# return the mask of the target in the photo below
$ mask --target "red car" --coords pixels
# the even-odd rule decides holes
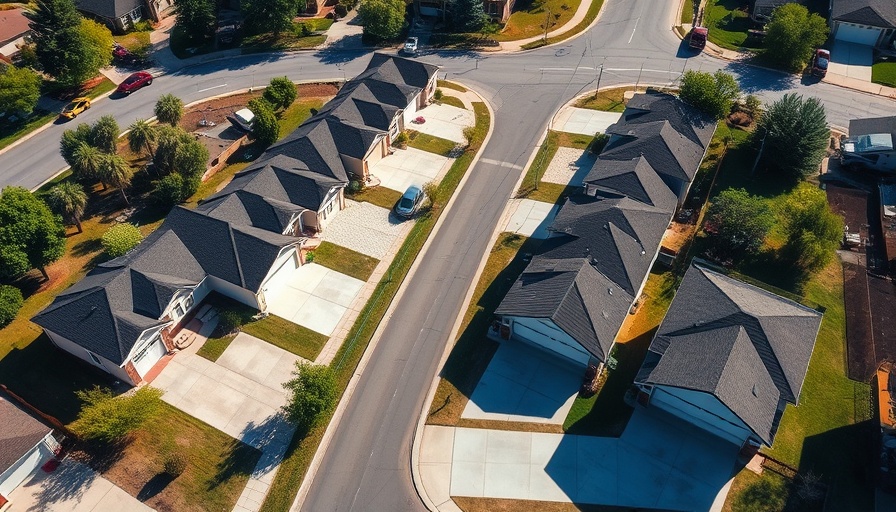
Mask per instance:
[[[145,86],[152,85],[153,77],[150,73],[141,71],[132,74],[119,85],[116,91],[121,94],[129,94],[134,91]]]
[[[831,56],[829,51],[824,49],[817,49],[812,64],[811,71],[812,75],[820,77],[825,77],[827,72]]]

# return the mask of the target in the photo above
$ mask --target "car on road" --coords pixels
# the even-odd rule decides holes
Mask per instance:
[[[74,119],[77,115],[90,108],[91,104],[90,98],[86,97],[79,97],[74,99],[64,107],[60,114],[60,117],[70,119]]]
[[[116,90],[117,93],[127,95],[145,86],[152,85],[153,77],[149,72],[141,71],[132,74],[121,83]]]
[[[824,77],[826,75],[830,61],[831,55],[829,51],[824,49],[817,49],[813,58],[811,70],[811,75],[819,77]]]
[[[691,49],[702,51],[706,45],[708,34],[708,28],[704,27],[693,27],[689,36],[688,44]]]
[[[418,48],[418,37],[409,37],[403,45],[401,53],[408,55],[416,55]]]
[[[416,185],[411,185],[406,191],[396,205],[394,210],[397,215],[401,217],[408,218],[412,217],[419,209],[424,199],[425,195],[420,187]]]

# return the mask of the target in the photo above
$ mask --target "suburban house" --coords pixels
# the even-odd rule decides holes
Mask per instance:
[[[715,122],[671,94],[659,92],[649,92],[636,95],[629,101],[619,121],[605,131],[611,137],[589,175],[590,180],[600,175],[603,160],[632,160],[643,157],[678,198],[679,205],[684,201],[691,183],[706,152],[716,126]]]
[[[434,90],[436,68],[405,59],[375,55],[360,81],[364,87],[353,82],[346,85],[350,90],[335,106],[329,104],[287,138],[269,148],[252,166],[237,174],[226,187],[205,200],[195,209],[175,207],[159,228],[128,254],[96,266],[85,278],[57,296],[53,302],[32,319],[58,347],[132,385],[139,384],[161,358],[176,348],[174,338],[187,323],[203,316],[199,304],[212,290],[261,311],[267,310],[266,297],[287,283],[303,262],[303,250],[309,238],[320,232],[337,212],[345,207],[344,189],[350,177],[366,171],[379,141],[388,140],[388,128],[397,122],[402,127],[404,112],[424,106]],[[399,91],[401,107],[374,105],[360,93],[357,102],[350,97],[350,91],[373,91],[375,99],[390,97],[376,92],[389,91],[388,80],[394,80],[393,89]],[[347,123],[339,118],[356,107],[364,123]]]
[[[17,404],[0,391],[0,509],[5,510],[11,493],[35,470],[54,457],[60,447],[53,435],[53,430]]]
[[[871,170],[885,172],[896,172],[896,120],[896,116],[889,117],[857,119],[850,120],[848,137],[841,137],[841,164],[846,165],[857,165]]]
[[[10,58],[17,54],[31,32],[29,24],[30,20],[24,16],[25,11],[21,8],[0,11],[0,55]]]
[[[835,40],[881,48],[886,47],[892,43],[896,34],[896,3],[892,0],[830,0],[830,18],[831,34]]]
[[[437,67],[410,59],[374,53],[366,70],[343,86],[338,95],[291,134],[268,149],[267,154],[283,154],[305,162],[311,170],[341,180],[370,181],[370,168],[381,159],[390,154],[393,139],[417,117],[419,111],[432,101],[436,87]]]
[[[135,23],[147,18],[157,22],[165,16],[163,12],[173,6],[173,0],[75,0],[75,5],[79,11],[105,24],[115,33],[122,33],[132,28]]]
[[[630,309],[640,295],[659,250],[663,236],[698,167],[716,126],[669,94],[648,93],[634,96],[614,129],[614,135],[585,179],[584,194],[573,195],[565,201],[548,229],[549,236],[496,310],[496,329],[502,338],[522,341],[581,365],[606,363],[617,333]]]
[[[758,22],[768,22],[774,9],[780,6],[790,3],[798,3],[802,5],[806,4],[806,0],[754,0],[754,4],[751,13],[751,19]]]
[[[657,332],[635,381],[639,391],[638,403],[664,410],[736,445],[771,446],[787,403],[797,405],[822,318],[818,311],[693,263],[687,272]]]

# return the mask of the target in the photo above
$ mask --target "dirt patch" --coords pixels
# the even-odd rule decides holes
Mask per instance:
[[[847,360],[848,377],[852,379],[865,382],[869,381],[876,368],[876,358],[872,334],[871,313],[870,309],[868,283],[864,266],[843,262],[844,286],[844,297],[846,308]]]
[[[249,93],[242,93],[214,99],[194,105],[185,109],[184,115],[179,124],[180,127],[187,131],[194,131],[201,127],[200,121],[204,120],[218,124],[227,123],[226,117],[236,111],[246,106],[251,99],[261,97],[263,91],[259,90]],[[336,95],[339,89],[338,85],[334,83],[314,83],[297,85],[299,99],[319,98],[330,98]]]
[[[677,254],[696,231],[696,225],[688,223],[672,222],[670,226],[666,231],[662,240],[662,247],[673,250]]]

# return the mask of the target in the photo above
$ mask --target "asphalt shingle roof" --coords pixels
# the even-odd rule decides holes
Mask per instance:
[[[832,0],[831,15],[832,20],[885,28],[896,28],[896,3],[892,0]]]
[[[20,458],[24,456],[46,436],[53,430],[24,410],[5,395],[0,392],[0,475],[12,467]]]
[[[662,180],[657,173],[650,165],[646,158],[641,156],[631,160],[606,160],[598,159],[583,182],[596,188],[599,194],[611,197],[625,196],[638,201],[664,210],[673,211],[677,204],[677,196]]]
[[[75,2],[77,9],[105,18],[113,19],[124,15],[143,5],[140,0],[76,0]]]
[[[635,382],[685,388],[713,394],[752,429],[766,443],[771,444],[775,434],[782,400],[796,404],[802,387],[821,321],[821,313],[761,289],[736,280],[693,263],[688,270],[656,335]]]
[[[849,123],[849,137],[858,137],[864,135],[887,133],[893,137],[894,142],[896,142],[896,116],[869,118],[859,119],[852,119]]]

